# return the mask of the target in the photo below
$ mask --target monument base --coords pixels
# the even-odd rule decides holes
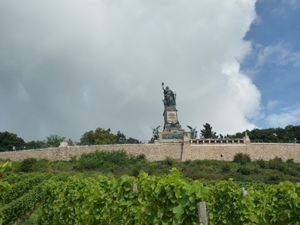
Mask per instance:
[[[185,134],[186,133],[179,123],[177,114],[177,110],[175,106],[167,106],[169,107],[165,107],[165,110],[163,114],[164,118],[164,128],[162,132],[159,132],[159,137],[158,139],[160,143],[179,143],[183,142]]]

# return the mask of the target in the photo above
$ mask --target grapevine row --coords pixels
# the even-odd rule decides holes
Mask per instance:
[[[205,186],[198,181],[188,182],[180,179],[180,173],[174,168],[171,173],[163,177],[150,176],[141,172],[138,178],[123,176],[118,179],[102,176],[95,178],[84,178],[77,176],[69,177],[67,181],[61,182],[49,181],[43,188],[43,196],[41,224],[142,224],[199,224],[197,212],[197,203],[201,201],[207,202],[207,208],[210,225],[231,224],[260,224],[264,225],[281,224],[300,224],[300,184],[294,184],[286,182],[255,190],[250,186],[247,191],[247,195],[243,196],[241,187],[232,180],[219,182],[212,186]]]
[[[44,175],[42,174],[36,174],[36,180],[41,179],[43,180],[40,182],[31,189],[27,193],[16,199],[7,204],[6,203],[2,209],[4,216],[3,224],[4,224],[8,225],[13,224],[17,221],[24,218],[35,208],[37,204],[41,202],[42,197],[44,197],[43,188],[46,182],[46,179],[48,179],[53,175],[49,174]],[[66,181],[67,179],[67,175],[63,174],[60,175],[55,177],[52,177],[52,181],[55,182]]]
[[[53,175],[49,174],[43,174],[35,173],[37,174],[32,173],[30,177],[12,185],[10,190],[6,195],[4,199],[4,203],[7,204],[20,197],[26,193],[34,187],[43,181],[48,179]]]

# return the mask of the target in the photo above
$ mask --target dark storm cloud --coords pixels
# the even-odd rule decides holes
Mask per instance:
[[[76,142],[84,132],[100,127],[111,128],[115,134],[119,129],[127,135],[148,141],[151,137],[151,127],[163,124],[163,111],[161,81],[177,92],[177,104],[179,119],[183,127],[188,124],[200,127],[206,122],[211,123],[218,132],[229,132],[240,131],[253,126],[248,120],[259,112],[260,94],[249,78],[239,72],[239,63],[250,49],[250,45],[242,39],[255,17],[254,5],[255,1],[244,1],[192,1],[187,4],[179,1],[84,1],[53,1],[49,2],[31,1],[9,1],[0,3],[0,27],[2,31],[0,35],[0,99],[1,119],[0,130],[13,132],[27,140],[40,140],[53,133],[72,138]],[[234,118],[230,122],[225,118]]]

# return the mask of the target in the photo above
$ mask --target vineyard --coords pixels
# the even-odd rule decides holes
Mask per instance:
[[[231,224],[258,224],[262,225],[281,224],[300,224],[300,183],[283,182],[275,185],[253,184],[238,183],[232,180],[213,182],[202,182],[195,180],[181,180],[179,171],[174,168],[169,173],[161,177],[149,175],[143,172],[136,177],[126,175],[116,178],[108,176],[86,177],[79,175],[70,176],[66,175],[55,175],[48,173],[6,173],[1,182],[1,222],[6,225],[15,224],[25,218],[37,208],[42,210],[36,223],[46,225],[61,224],[65,225],[88,224],[142,224],[199,224],[197,206],[198,202],[206,202],[206,206],[209,225]],[[248,189],[243,192],[242,187]]]

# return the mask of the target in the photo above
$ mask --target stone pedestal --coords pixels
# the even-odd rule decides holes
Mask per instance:
[[[164,125],[163,132],[159,132],[159,142],[182,142],[184,138],[185,133],[184,129],[182,129],[180,124],[178,120],[177,110],[175,106],[167,106],[169,107],[165,107],[165,110],[163,114],[164,118]]]

